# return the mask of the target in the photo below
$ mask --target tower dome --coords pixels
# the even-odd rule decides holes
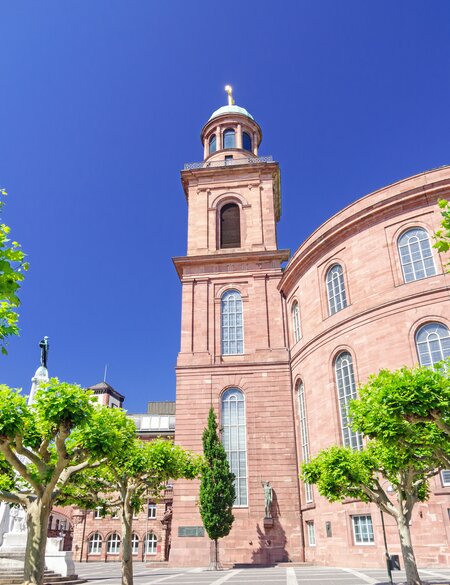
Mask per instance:
[[[254,120],[253,116],[244,108],[233,104],[234,105],[229,105],[223,106],[213,112],[213,113],[209,119],[209,121],[221,115],[226,114],[238,114],[246,116],[252,120]]]
[[[228,96],[228,104],[214,111],[203,128],[201,134],[201,140],[204,147],[204,159],[209,161],[224,160],[226,164],[251,157],[258,156],[258,150],[262,137],[261,129],[252,116],[245,108],[236,105],[232,93],[232,87],[228,85],[224,88]]]

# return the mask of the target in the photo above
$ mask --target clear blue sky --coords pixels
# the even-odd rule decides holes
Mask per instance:
[[[279,226],[279,246],[294,251],[309,234],[333,213],[374,189],[419,172],[450,163],[450,2],[446,0],[313,0],[228,2],[132,0],[14,1],[0,0],[1,47],[0,52],[1,99],[0,106],[0,182],[10,193],[4,217],[30,258],[31,267],[22,290],[21,337],[10,342],[9,357],[0,358],[1,382],[28,390],[33,372],[39,364],[38,342],[44,334],[50,337],[49,373],[86,386],[100,381],[107,362],[109,383],[126,395],[125,407],[134,412],[144,410],[147,400],[175,399],[175,360],[179,349],[180,286],[170,258],[186,252],[186,205],[178,174],[184,162],[202,160],[199,131],[214,109],[225,104],[224,84],[233,84],[237,104],[247,108],[263,128],[262,154],[272,154],[282,169],[282,217]]]

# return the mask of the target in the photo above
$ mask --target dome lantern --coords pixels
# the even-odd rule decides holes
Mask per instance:
[[[212,160],[249,158],[249,156],[258,156],[258,150],[262,137],[261,129],[252,116],[246,109],[236,105],[231,86],[227,84],[225,88],[228,104],[215,110],[203,128],[201,134],[201,138],[204,149],[204,160]]]

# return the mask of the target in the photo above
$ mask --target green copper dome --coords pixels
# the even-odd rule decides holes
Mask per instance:
[[[224,114],[238,114],[243,115],[253,120],[254,119],[250,113],[244,108],[240,107],[236,105],[226,105],[213,112],[211,116],[208,121],[212,120],[214,118]]]

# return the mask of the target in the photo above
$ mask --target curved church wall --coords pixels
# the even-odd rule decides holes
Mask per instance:
[[[334,444],[343,444],[344,438],[341,421],[336,373],[336,359],[343,351],[347,361],[338,363],[341,373],[348,376],[351,359],[356,387],[379,369],[416,365],[419,361],[415,338],[416,331],[425,323],[438,322],[450,328],[450,275],[445,273],[442,257],[432,250],[436,274],[405,283],[397,241],[405,231],[418,227],[432,235],[439,227],[441,217],[436,204],[437,198],[450,198],[450,168],[446,167],[415,176],[370,194],[335,215],[306,240],[289,262],[279,287],[285,299],[285,311],[289,334],[298,451],[303,457],[314,456],[322,449]],[[301,485],[302,520],[305,537],[305,560],[321,564],[351,566],[380,566],[384,552],[380,513],[376,507],[353,501],[343,504],[330,504],[313,488]],[[418,563],[424,566],[448,565],[450,558],[450,489],[439,474],[431,482],[432,495],[429,502],[416,506],[412,523],[412,531]],[[391,554],[401,554],[394,520],[385,516],[388,543]],[[326,281],[328,271],[339,264],[343,275],[335,274],[332,307],[340,309],[331,314]],[[367,534],[369,516],[373,529],[373,542],[358,543],[354,530],[361,522]],[[300,335],[293,318],[292,309],[296,301],[299,307]],[[347,305],[342,308],[342,285],[345,289]],[[428,272],[433,272],[428,259]]]

